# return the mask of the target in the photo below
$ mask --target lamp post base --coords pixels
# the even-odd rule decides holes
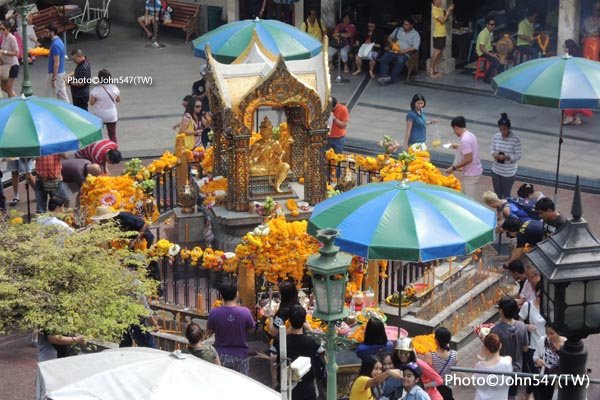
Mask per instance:
[[[587,374],[586,364],[587,360],[587,351],[581,338],[568,338],[564,345],[559,351],[559,372],[561,381],[559,385],[558,394],[558,400],[586,400],[587,396],[586,381],[583,377]]]

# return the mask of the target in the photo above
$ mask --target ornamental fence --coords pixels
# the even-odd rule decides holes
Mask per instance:
[[[353,185],[357,185],[356,186],[373,182],[380,182],[380,176],[379,172],[375,172],[367,169],[362,168],[353,160],[347,160],[337,163],[332,160],[328,160],[327,184],[333,185],[342,181],[348,171],[352,174]]]
[[[158,261],[160,270],[160,287],[164,301],[171,304],[197,310],[198,314],[208,313],[212,308],[214,301],[220,299],[218,288],[222,282],[233,279],[233,275],[222,271],[215,271],[202,268],[202,266],[193,264],[190,259],[184,260],[179,256],[174,257],[163,257]]]

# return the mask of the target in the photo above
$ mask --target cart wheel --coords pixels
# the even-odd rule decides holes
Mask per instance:
[[[97,23],[96,29],[96,33],[99,39],[104,39],[109,36],[110,30],[110,22],[108,18],[101,18]]]

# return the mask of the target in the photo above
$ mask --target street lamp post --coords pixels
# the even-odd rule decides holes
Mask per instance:
[[[27,20],[27,16],[30,11],[34,6],[27,4],[27,0],[19,0],[19,4],[18,8],[21,16],[22,22],[22,42],[23,52],[22,56],[23,62],[23,71],[22,94],[28,97],[33,94],[32,85],[30,79],[29,71],[28,54],[29,49],[28,49]]]
[[[334,239],[339,235],[339,231],[334,229],[325,229],[317,231],[316,238],[324,244],[319,250],[319,255],[310,256],[307,261],[307,266],[312,274],[312,283],[316,301],[316,305],[313,315],[318,318],[328,323],[328,329],[326,337],[327,367],[327,400],[337,400],[337,372],[336,353],[339,349],[344,348],[344,340],[336,335],[335,326],[337,321],[347,317],[348,311],[345,307],[345,295],[348,278],[348,271],[351,260],[350,254],[339,253],[339,247],[333,245]]]
[[[562,226],[554,235],[540,243],[526,256],[542,274],[542,286],[541,313],[545,320],[560,334],[567,337],[567,341],[559,351],[559,372],[561,379],[558,400],[586,400],[586,381],[573,381],[574,376],[583,377],[586,373],[587,352],[582,339],[591,334],[600,333],[600,239],[592,233],[587,223],[582,217],[581,197],[578,176],[571,213],[573,217]]]

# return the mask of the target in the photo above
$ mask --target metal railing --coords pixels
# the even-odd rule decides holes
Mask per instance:
[[[155,180],[154,196],[155,198],[159,213],[162,214],[174,208],[177,204],[177,185],[176,172],[177,165],[160,173],[151,175],[151,179]]]
[[[215,300],[220,299],[218,288],[223,281],[233,279],[232,274],[204,269],[201,265],[193,265],[190,260],[182,260],[180,256],[172,257],[162,257],[159,262],[161,280],[160,285],[162,292],[162,299],[167,303],[195,309],[202,313],[210,311]]]

